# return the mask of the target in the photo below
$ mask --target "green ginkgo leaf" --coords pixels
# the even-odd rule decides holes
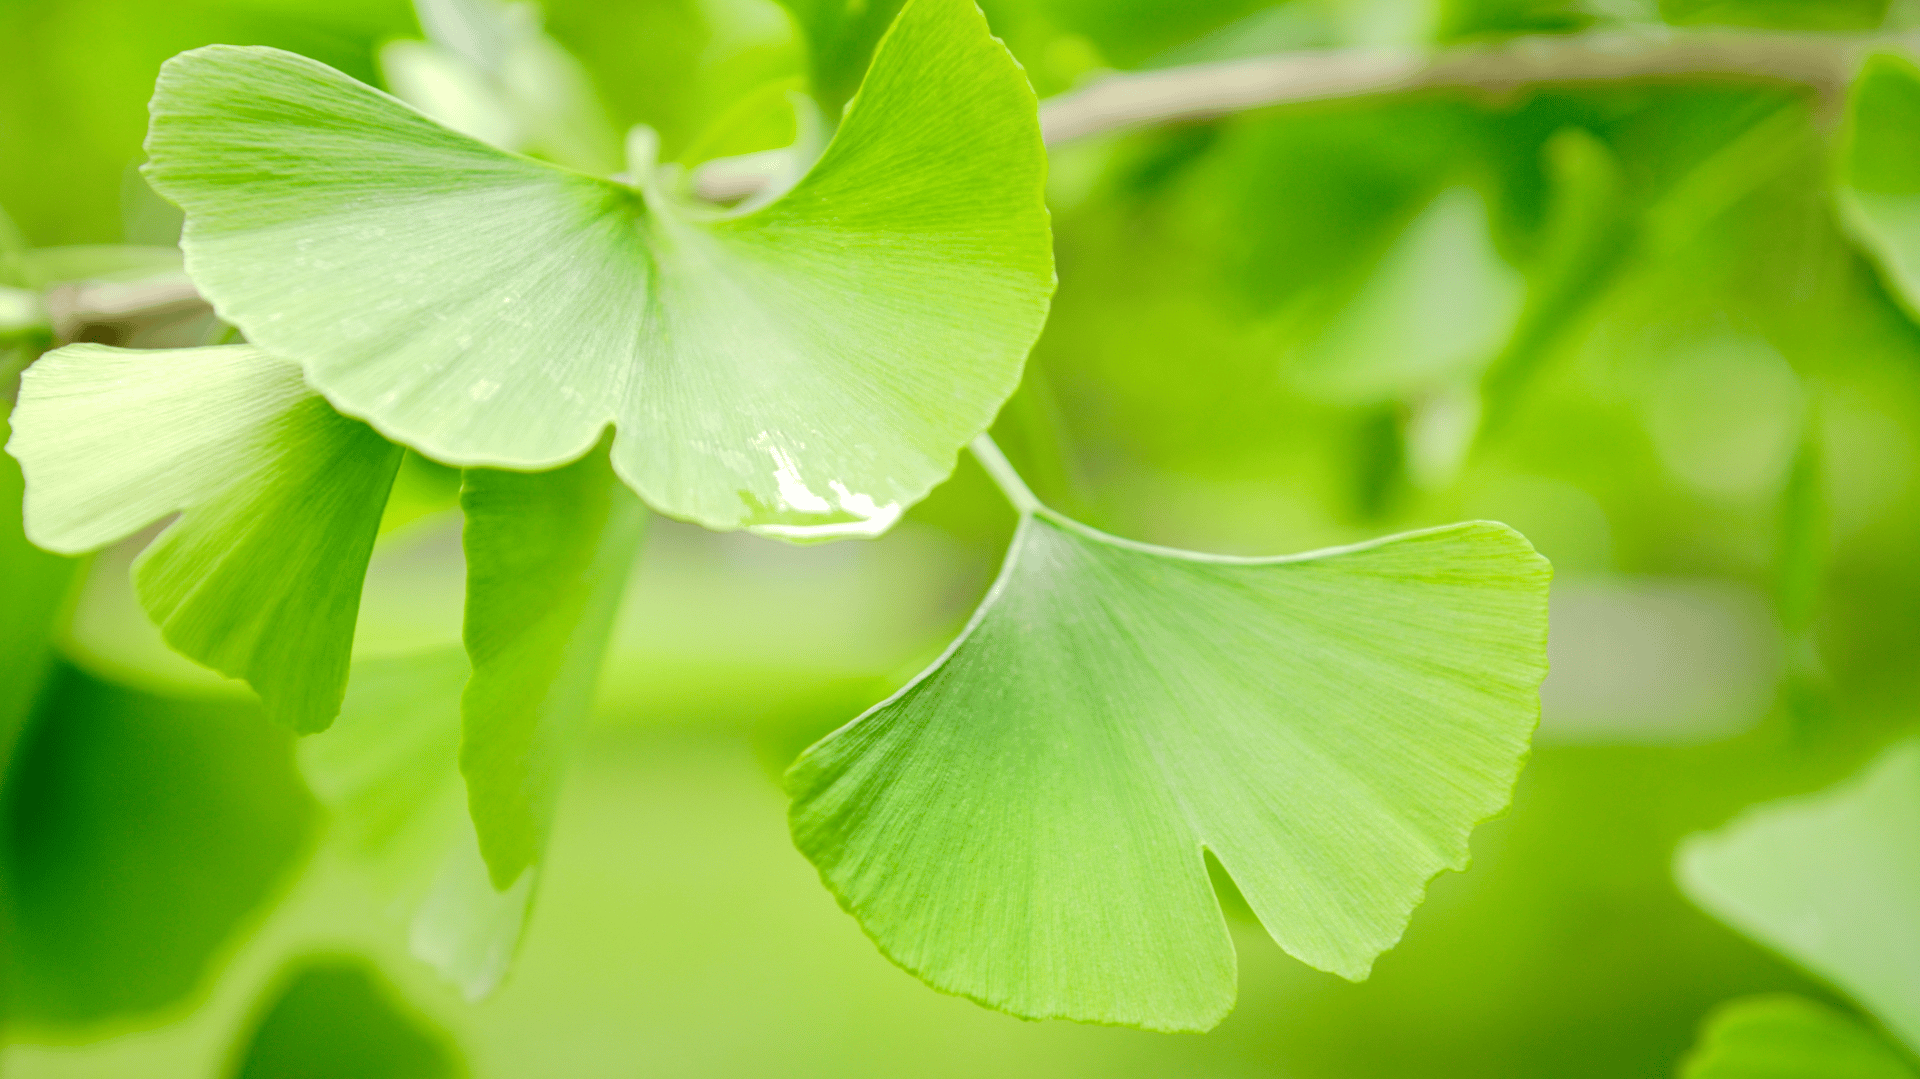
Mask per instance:
[[[543,474],[469,469],[461,492],[468,580],[463,637],[474,669],[462,699],[463,729],[460,763],[467,782],[470,811],[495,888],[505,890],[540,858],[551,823],[567,756],[587,717],[611,628],[645,525],[645,510],[612,473],[603,449],[569,466]]]
[[[178,56],[163,69],[153,103],[147,173],[156,188],[186,209],[187,268],[220,313],[266,350],[300,361],[310,382],[342,410],[440,461],[534,470],[577,459],[614,425],[613,469],[660,511],[717,528],[757,527],[775,535],[876,534],[950,471],[959,447],[986,426],[1010,391],[1044,318],[1053,283],[1037,105],[1023,75],[970,0],[914,0],[881,44],[858,97],[814,168],[783,197],[742,215],[677,206],[635,161],[636,185],[592,177],[501,151],[440,126],[394,99],[302,57],[264,48],[209,47]]]
[[[140,352],[82,343],[50,353],[26,371],[7,449],[21,464],[26,480],[24,516],[27,537],[48,550],[75,555],[115,542],[174,512],[181,514],[142,554],[133,567],[139,598],[172,647],[203,665],[250,682],[271,714],[302,733],[324,729],[339,711],[366,566],[401,451],[362,423],[343,417],[303,383],[299,368],[246,345]]]
[[[1867,59],[1850,92],[1845,143],[1840,159],[1837,199],[1843,222],[1876,263],[1891,292],[1912,312],[1920,311],[1920,67],[1906,57],[1883,53]]]
[[[362,659],[354,664],[351,683],[337,722],[325,737],[305,739],[299,745],[300,770],[330,815],[329,839],[369,872],[375,885],[390,898],[389,908],[406,921],[409,949],[474,1001],[489,995],[504,979],[521,941],[535,891],[537,873],[526,873],[505,892],[493,889],[466,808],[458,767],[462,689],[471,674],[467,657],[459,647]]]
[[[1681,1079],[1920,1079],[1896,1048],[1859,1021],[1802,997],[1775,995],[1735,1000],[1716,1010],[1703,1029],[1699,1041],[1679,1072]]]
[[[1676,873],[1683,890],[1702,908],[1845,990],[1915,1051],[1920,1051],[1920,866],[1920,742],[1907,742],[1887,752],[1864,774],[1829,791],[1753,809],[1719,832],[1693,836],[1679,850]]]
[[[989,597],[947,655],[901,692],[808,750],[789,772],[792,834],[829,886],[890,958],[936,987],[1027,1018],[1060,1017],[1169,1030],[1206,1030],[1226,1015],[1235,995],[1234,950],[1209,880],[1204,851],[1217,857],[1277,942],[1305,963],[1358,980],[1399,937],[1430,876],[1467,865],[1470,829],[1505,805],[1536,721],[1544,663],[1547,563],[1502,524],[1470,523],[1300,556],[1266,559],[1213,557],[1120,541],[1039,509],[1025,518]]]

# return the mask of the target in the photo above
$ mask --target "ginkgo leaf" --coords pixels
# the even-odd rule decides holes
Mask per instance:
[[[505,890],[540,858],[551,823],[567,755],[586,718],[615,615],[643,533],[646,511],[615,477],[602,449],[563,469],[534,474],[478,469],[467,471],[461,495],[468,577],[464,637],[474,671],[463,697],[461,769],[467,780],[470,810],[495,888]]]
[[[1846,137],[1840,160],[1837,199],[1843,221],[1863,248],[1874,258],[1891,291],[1911,312],[1920,311],[1920,67],[1906,57],[1883,53],[1867,59],[1849,95]]]
[[[1719,832],[1696,835],[1683,844],[1677,856],[1676,875],[1686,894],[1710,913],[1845,990],[1915,1051],[1920,1051],[1920,898],[1920,742],[1907,742],[1887,752],[1862,775],[1827,792],[1752,809]]]
[[[27,478],[24,512],[26,535],[42,548],[73,555],[113,543],[174,512],[181,514],[137,559],[133,574],[142,603],[176,650],[226,675],[247,679],[275,717],[302,732],[324,729],[339,710],[363,580],[384,502],[402,451],[359,422],[343,417],[303,384],[299,368],[248,345],[140,352],[82,343],[49,353],[25,372],[8,448]]]
[[[463,650],[451,648],[364,659],[356,662],[338,721],[325,737],[305,739],[299,745],[300,770],[330,815],[329,839],[367,869],[406,924],[410,950],[473,1000],[487,996],[501,983],[519,946],[534,893],[536,873],[528,873],[503,893],[492,888],[465,805],[458,768],[461,721],[460,699],[471,670]]]
[[[1920,1075],[1902,1058],[1899,1050],[1857,1020],[1809,1000],[1788,994],[1740,999],[1720,1007],[1704,1027],[1699,1041],[1679,1071],[1680,1079],[1920,1079]]]
[[[1544,675],[1547,564],[1517,534],[1497,523],[1469,523],[1299,556],[1265,559],[1214,557],[1120,541],[1041,510],[1023,520],[999,578],[959,641],[907,688],[807,751],[788,773],[795,841],[887,955],[937,988],[1022,1016],[1071,1018],[1168,1030],[1206,1030],[1232,1007],[1235,953],[1209,881],[1204,850],[1217,857],[1275,939],[1303,962],[1358,980],[1398,937],[1431,875],[1466,866],[1471,827],[1505,806],[1538,716],[1537,687]]]
[[[720,529],[750,526],[793,538],[878,533],[950,471],[959,447],[985,427],[1014,386],[1045,315],[1053,281],[1035,97],[971,0],[914,0],[882,43],[858,97],[814,168],[780,199],[741,215],[680,207],[641,175],[642,188],[583,175],[482,145],[321,64],[273,49],[213,47],[179,55],[163,68],[153,104],[147,172],[155,187],[187,210],[187,268],[220,313],[266,350],[295,359],[335,406],[436,459],[467,465],[540,470],[580,457],[614,424],[613,469],[660,511]]]
[[[619,140],[581,65],[543,32],[534,5],[493,0],[420,0],[415,6],[431,42],[395,41],[382,47],[379,58],[383,76],[396,95],[450,128],[508,150],[532,152],[564,166],[592,172],[611,172],[618,168]]]

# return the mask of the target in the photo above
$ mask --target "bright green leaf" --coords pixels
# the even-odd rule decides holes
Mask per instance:
[[[1679,850],[1676,873],[1685,893],[1709,912],[1844,989],[1915,1050],[1920,1046],[1920,881],[1920,743],[1907,742],[1890,751],[1862,775],[1827,792],[1755,808],[1719,832],[1693,836]]]
[[[1240,560],[1148,547],[1101,534],[1043,511],[1024,520],[998,581],[958,643],[905,690],[807,751],[789,774],[795,841],[885,953],[934,986],[1022,1016],[1071,1018],[1172,1030],[1206,1030],[1226,1015],[1234,996],[1234,952],[1206,872],[1203,849],[1215,854],[1279,944],[1306,963],[1358,980],[1399,937],[1430,876],[1467,865],[1469,830],[1505,805],[1538,715],[1537,687],[1544,674],[1547,563],[1501,524],[1470,523],[1300,556]]]
[[[478,848],[458,770],[461,727],[460,700],[471,669],[463,650],[455,648],[357,661],[339,719],[325,737],[305,739],[300,745],[300,768],[331,817],[329,838],[367,870],[405,920],[410,950],[474,1000],[490,995],[506,974],[523,933],[535,883],[531,872],[504,893],[493,890]]]
[[[603,450],[548,474],[469,470],[461,493],[468,578],[464,638],[475,671],[463,697],[464,730],[460,765],[468,784],[470,809],[495,887],[504,890],[538,860],[549,831],[568,752],[588,713],[612,625],[645,525],[645,511],[613,474]]]
[[[1747,998],[1728,1003],[1717,1010],[1704,1027],[1700,1039],[1680,1070],[1680,1079],[1915,1079],[1920,1076],[1884,1038],[1854,1019],[1798,996],[1783,995]]]
[[[1869,58],[1851,90],[1846,144],[1841,156],[1839,201],[1842,217],[1858,241],[1876,261],[1892,292],[1911,312],[1920,311],[1920,68],[1906,57],[1884,54]]]
[[[881,45],[860,95],[815,168],[784,197],[742,216],[681,209],[659,195],[506,154],[440,127],[394,100],[319,64],[275,50],[209,47],[169,61],[156,91],[148,173],[156,188],[186,208],[188,268],[221,313],[266,350],[296,359],[334,405],[437,459],[485,467],[546,468],[580,457],[614,424],[613,468],[660,511],[718,528],[750,526],[789,537],[877,533],[950,471],[958,447],[985,427],[1012,388],[1045,315],[1053,275],[1042,189],[1044,160],[1032,90],[969,0],[914,0]]]
[[[26,478],[25,520],[28,537],[47,550],[77,554],[117,541],[176,511],[182,515],[146,549],[133,568],[141,601],[172,647],[203,664],[251,683],[272,715],[300,731],[324,730],[339,708],[365,569],[401,450],[356,421],[343,418],[303,384],[298,368],[246,345],[145,352],[75,344],[45,356],[25,374],[8,450],[21,462]]]

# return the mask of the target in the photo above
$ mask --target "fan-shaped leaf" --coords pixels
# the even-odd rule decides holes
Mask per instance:
[[[462,699],[464,733],[459,761],[468,786],[470,810],[495,888],[504,890],[538,860],[548,834],[567,755],[586,718],[618,604],[644,528],[645,510],[611,472],[605,451],[598,451],[564,469],[533,474],[477,469],[467,471],[461,496],[468,575],[464,636],[474,672]]]
[[[1495,523],[1466,524],[1277,560],[1220,558],[1144,546],[1100,534],[1042,511],[1025,519],[990,596],[949,653],[902,692],[807,751],[789,774],[795,841],[886,953],[936,987],[1018,1014],[1187,1030],[1208,1029],[1232,1006],[1234,953],[1206,871],[1203,850],[1213,851],[1278,943],[1309,964],[1358,980],[1398,937],[1433,873],[1466,866],[1470,828],[1505,805],[1537,716],[1544,657],[1547,565],[1517,534]]]
[[[393,99],[310,60],[264,48],[207,47],[170,60],[155,92],[147,171],[156,188],[186,208],[188,269],[218,309],[265,349],[300,360],[311,382],[341,409],[437,459],[472,465],[547,468],[581,456],[614,424],[613,468],[657,509],[720,529],[753,526],[781,535],[874,534],[946,475],[961,444],[985,427],[1009,392],[1044,317],[1052,280],[1036,102],[1023,76],[969,0],[914,0],[882,43],[858,98],[814,169],[780,200],[734,216],[677,207],[652,184],[642,190],[508,154],[441,127]]]
[[[1913,1049],[1920,1050],[1920,874],[1920,743],[1908,742],[1888,752],[1863,775],[1828,792],[1753,809],[1722,831],[1691,837],[1677,855],[1677,876],[1685,893],[1712,914],[1846,990]]]
[[[181,513],[134,564],[140,599],[173,647],[202,664],[251,683],[273,715],[300,731],[323,730],[339,711],[364,573],[401,450],[361,423],[341,416],[302,383],[299,368],[246,345],[145,352],[76,344],[47,355],[26,372],[8,447],[26,474],[25,525],[29,538],[46,549],[77,554],[117,541],[174,512]]]
[[[300,767],[316,794],[331,812],[330,838],[371,872],[407,924],[409,949],[475,1001],[491,993],[506,975],[520,942],[535,889],[535,873],[528,873],[503,893],[492,888],[468,814],[458,772],[462,691],[471,670],[464,652],[456,648],[364,659],[354,664],[352,680],[337,723],[325,736],[300,743]]]

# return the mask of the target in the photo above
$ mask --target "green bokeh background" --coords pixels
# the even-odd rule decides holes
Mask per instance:
[[[1427,93],[1283,108],[1078,143],[1055,154],[1052,185],[1061,285],[1052,321],[995,433],[1044,498],[1100,527],[1143,540],[1227,553],[1277,554],[1475,516],[1509,521],[1556,562],[1555,641],[1577,641],[1510,813],[1475,833],[1473,868],[1437,879],[1402,943],[1355,985],[1287,959],[1226,895],[1242,957],[1240,1007],[1214,1034],[1178,1036],[1015,1020],[933,992],[882,960],[787,842],[777,771],[803,746],[878,700],[940,650],[986,587],[1013,518],[969,461],[889,538],[801,549],[663,523],[653,531],[624,609],[593,729],[568,782],[548,872],[516,972],[494,998],[469,1006],[413,958],[376,890],[326,842],[326,819],[299,782],[290,745],[237,689],[164,652],[126,593],[124,549],[75,564],[33,551],[18,534],[19,472],[0,459],[0,762],[8,759],[0,874],[6,1076],[690,1076],[1614,1077],[1669,1075],[1713,1006],[1738,995],[1783,989],[1850,1005],[1687,904],[1669,875],[1674,844],[1755,802],[1833,783],[1920,719],[1920,333],[1838,225],[1829,189],[1836,116],[1804,89],[1757,81],[1669,81],[1500,94]],[[133,178],[154,71],[174,52],[212,42],[279,45],[373,81],[378,44],[419,33],[408,5],[387,0],[0,0],[0,201],[31,245],[152,241],[154,206]],[[1094,72],[1285,47],[1491,39],[1654,19],[1805,30],[1897,25],[1903,5],[1772,0],[1654,3],[993,0],[988,14],[1046,95]],[[733,104],[778,79],[847,79],[806,54],[782,8],[761,0],[549,0],[547,28],[585,62],[616,119],[656,125],[670,156],[689,149]],[[444,470],[412,460],[399,490],[418,510],[376,562],[361,642],[388,655],[456,642],[460,575]],[[1446,198],[1483,225],[1440,253],[1519,306],[1488,325],[1388,273]],[[1401,357],[1342,350],[1326,329],[1343,318],[1384,326],[1421,316],[1413,340],[1487,340],[1478,352]],[[1678,650],[1662,679],[1645,678],[1635,638],[1671,631]],[[1484,385],[1484,434],[1447,435],[1450,415]]]

